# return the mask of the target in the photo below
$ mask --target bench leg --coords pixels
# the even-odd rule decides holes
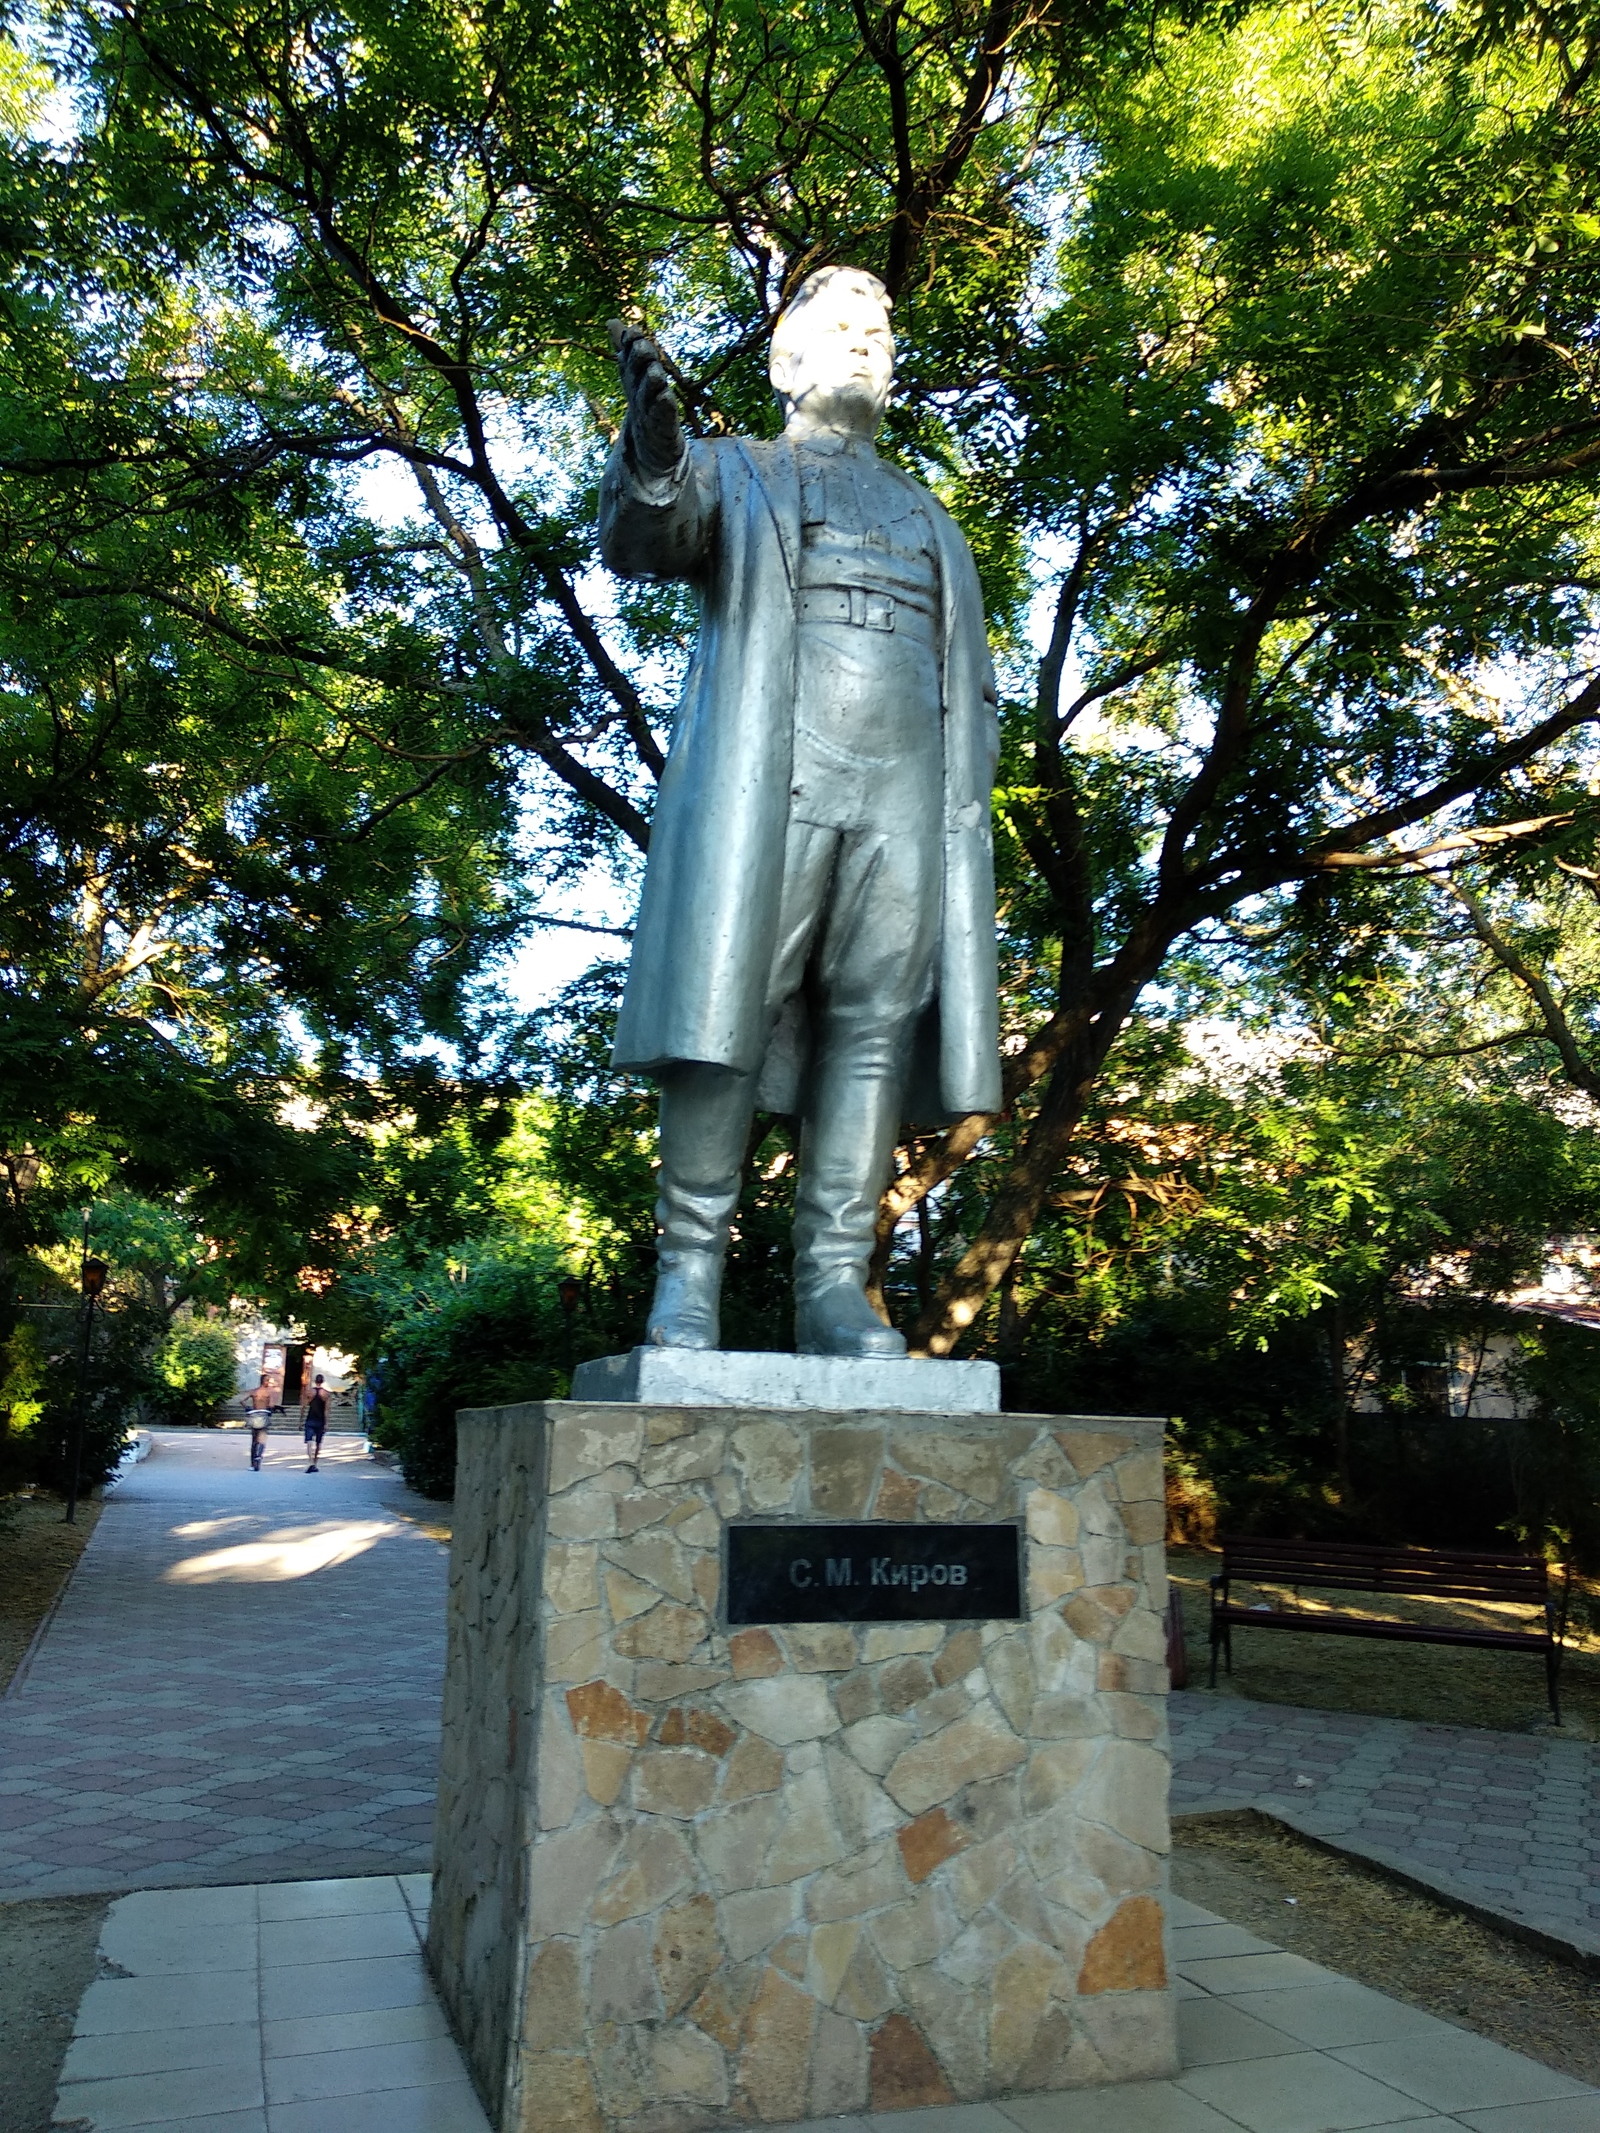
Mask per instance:
[[[1558,1650],[1551,1648],[1546,1654],[1547,1686],[1553,1725],[1560,1726],[1561,1722],[1559,1695],[1559,1667],[1560,1655]]]

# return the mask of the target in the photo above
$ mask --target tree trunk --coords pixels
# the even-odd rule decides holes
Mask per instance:
[[[1343,1308],[1339,1298],[1334,1298],[1328,1308],[1329,1365],[1330,1391],[1333,1403],[1336,1446],[1336,1467],[1342,1507],[1348,1511],[1353,1497],[1350,1458],[1350,1398],[1346,1377],[1346,1342]]]
[[[1059,1175],[1103,1065],[1127,1013],[1160,962],[1160,956],[1133,982],[1125,982],[1116,1000],[1095,1012],[1076,1017],[1046,1082],[1038,1115],[991,1201],[980,1232],[947,1277],[911,1335],[913,1354],[946,1357],[967,1331],[1014,1264],[1033,1229],[1048,1192]]]

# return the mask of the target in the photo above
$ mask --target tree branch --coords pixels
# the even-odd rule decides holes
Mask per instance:
[[[1466,884],[1453,876],[1444,876],[1440,884],[1465,913],[1475,935],[1499,966],[1527,993],[1539,1011],[1544,1034],[1557,1051],[1569,1082],[1592,1100],[1600,1104],[1600,1072],[1591,1066],[1577,1042],[1567,1015],[1547,981],[1514,946],[1488,914],[1480,900]]]

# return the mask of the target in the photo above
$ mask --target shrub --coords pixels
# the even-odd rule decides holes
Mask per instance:
[[[70,1479],[75,1416],[79,1398],[81,1315],[77,1311],[41,1325],[24,1320],[15,1326],[0,1352],[0,1487],[13,1488],[30,1482],[64,1492]],[[117,1466],[127,1434],[126,1417],[131,1404],[149,1391],[147,1343],[134,1315],[100,1310],[92,1323],[93,1342],[83,1382],[79,1480],[85,1491],[103,1482]]]
[[[168,1423],[180,1426],[215,1426],[217,1406],[235,1390],[237,1374],[234,1337],[225,1326],[205,1320],[179,1319],[171,1328],[155,1355],[151,1399]]]
[[[25,1322],[15,1325],[0,1352],[0,1491],[37,1479],[39,1426],[49,1407],[50,1369],[38,1328]]]
[[[448,1497],[454,1491],[457,1409],[558,1397],[566,1388],[565,1330],[556,1291],[559,1264],[544,1257],[491,1257],[421,1287],[408,1312],[387,1330],[383,1353],[369,1378],[378,1398],[377,1442],[397,1451],[406,1480],[414,1488],[432,1497]]]

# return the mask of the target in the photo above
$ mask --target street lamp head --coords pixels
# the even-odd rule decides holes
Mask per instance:
[[[82,1286],[84,1295],[92,1299],[99,1297],[105,1286],[109,1270],[107,1263],[99,1258],[85,1258],[82,1267]]]
[[[582,1294],[582,1285],[576,1278],[569,1275],[559,1283],[557,1292],[561,1307],[569,1319],[575,1312]]]

